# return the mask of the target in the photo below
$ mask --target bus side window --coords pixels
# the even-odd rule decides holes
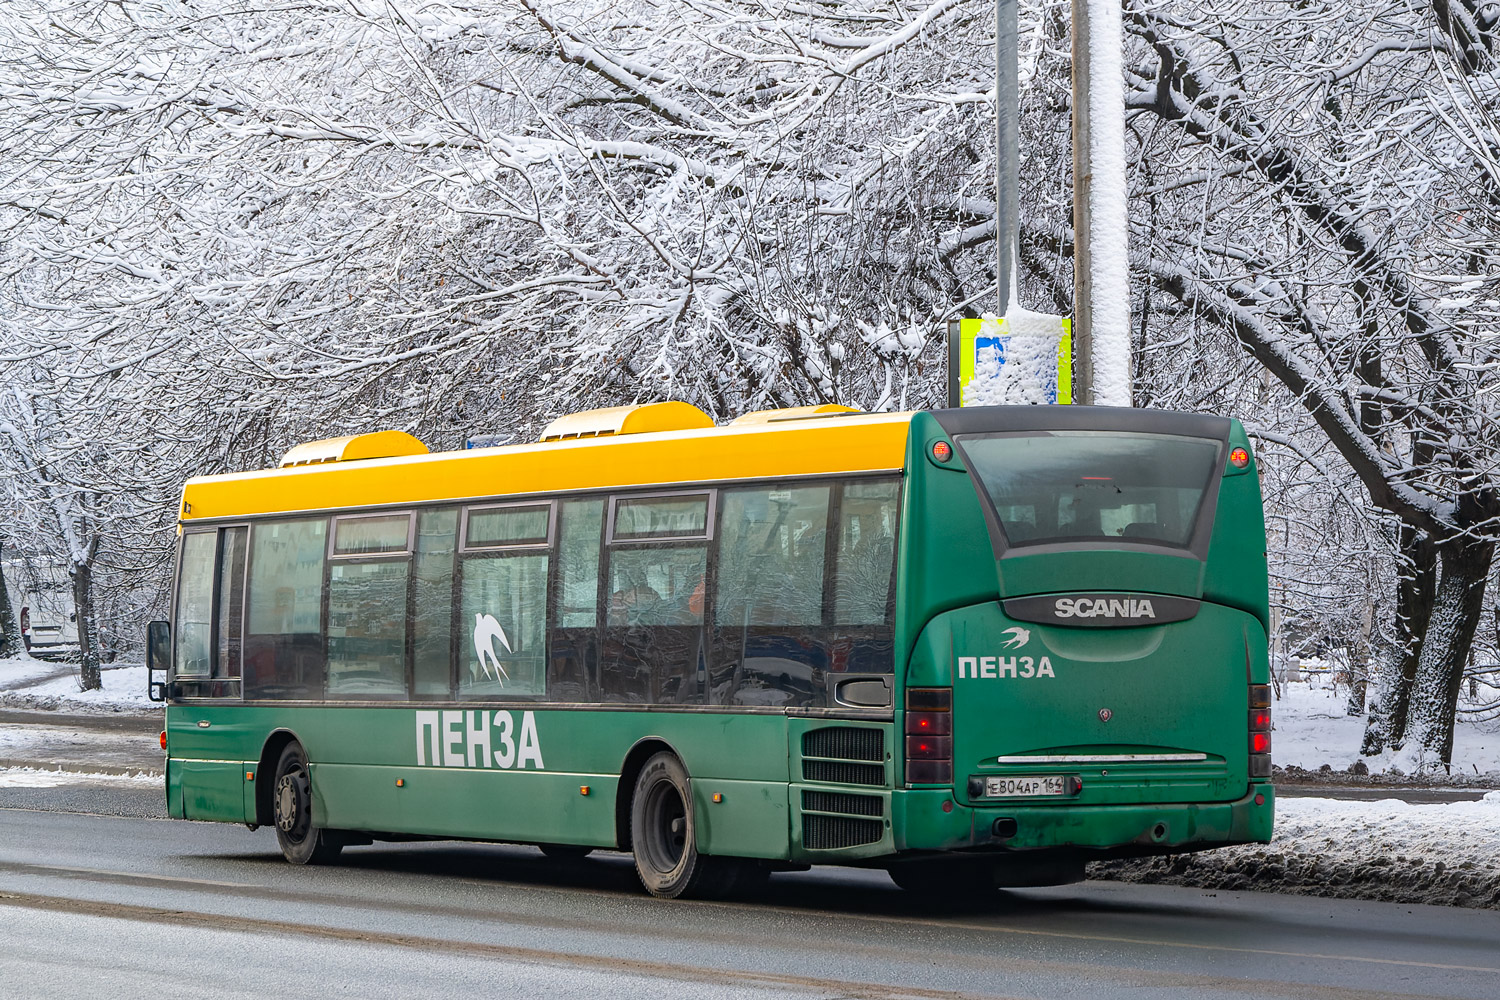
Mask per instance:
[[[897,513],[900,485],[897,480],[852,483],[845,484],[841,501],[835,587],[835,620],[838,625],[865,625],[888,624],[891,619],[891,587],[894,564]]]
[[[210,672],[212,649],[211,619],[217,535],[215,531],[187,533],[183,538],[175,620],[176,632],[174,647],[173,676],[180,679],[207,677]]]
[[[322,617],[327,520],[319,519],[258,523],[251,534],[247,624],[244,646],[244,686],[246,698],[275,699],[312,699],[322,697],[324,656]]]
[[[406,696],[407,595],[414,516],[408,513],[335,517],[330,555],[327,630],[327,694],[330,699],[386,699]]]
[[[724,495],[716,624],[722,626],[745,625],[816,626],[822,622],[825,547],[830,489],[826,486],[726,491]]]
[[[599,612],[599,571],[604,502],[601,498],[561,502],[559,514],[555,603],[549,645],[549,688],[554,700],[597,701],[597,631]]]
[[[461,552],[461,612],[455,628],[459,645],[458,697],[536,698],[546,694],[546,618],[552,511],[550,502],[467,508],[465,514]]]
[[[720,524],[718,572],[715,607],[715,660],[710,677],[710,700],[715,704],[779,707],[822,704],[832,636],[824,626],[827,547],[831,489],[828,485],[755,487],[724,492]]]
[[[239,695],[236,685],[229,682],[239,681],[241,671],[244,612],[246,548],[248,528],[244,526],[222,528],[219,533],[219,571],[216,653],[211,676],[217,682],[202,693],[216,697]]]
[[[427,511],[419,513],[413,573],[413,672],[414,694],[419,697],[448,697],[452,692],[452,634],[454,622],[454,560],[457,538],[458,510],[448,509]]]
[[[713,516],[713,494],[702,491],[615,498],[611,505],[606,585],[607,593],[600,672],[601,696],[604,701],[667,704],[703,704],[709,653],[704,627],[708,593],[708,552]]]

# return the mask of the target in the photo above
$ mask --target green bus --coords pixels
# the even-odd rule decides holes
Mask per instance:
[[[831,864],[885,868],[900,887],[934,893],[1077,881],[1087,861],[1269,841],[1272,828],[1265,538],[1258,478],[1244,429],[1234,420],[1195,414],[1096,407],[994,407],[878,415],[827,406],[750,413],[722,426],[686,403],[661,403],[572,414],[551,424],[538,443],[433,454],[408,434],[389,431],[300,445],[275,469],[193,479],[184,488],[172,620],[150,626],[151,697],[165,701],[166,799],[171,816],[272,827],[289,862],[330,862],[348,845],[427,838],[536,844],[552,856],[631,851],[644,888],[661,897],[722,894],[781,871]]]

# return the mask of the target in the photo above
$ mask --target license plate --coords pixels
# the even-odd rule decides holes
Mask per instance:
[[[1062,775],[1047,775],[1045,776],[1012,776],[1008,777],[986,776],[985,781],[985,797],[1010,797],[1055,795],[1060,796],[1065,794],[1065,781]]]

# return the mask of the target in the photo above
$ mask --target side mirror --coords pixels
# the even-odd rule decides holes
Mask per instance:
[[[147,641],[148,697],[151,701],[167,701],[167,684],[161,681],[151,680],[150,676],[155,673],[166,673],[170,667],[171,640],[170,625],[167,621],[154,621],[148,624]]]

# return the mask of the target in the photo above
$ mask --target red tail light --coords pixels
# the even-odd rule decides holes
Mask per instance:
[[[1269,685],[1255,684],[1249,686],[1248,730],[1249,734],[1249,777],[1254,778],[1269,778],[1272,772],[1271,755],[1271,713],[1270,708],[1271,690]]]
[[[160,743],[161,749],[166,750],[167,746],[167,731],[160,731]]]
[[[914,735],[950,735],[952,731],[952,717],[951,712],[907,712],[906,733]]]
[[[952,750],[952,688],[911,688],[906,693],[905,733],[906,781],[912,784],[951,784],[953,777]]]
[[[952,754],[952,736],[918,736],[908,735],[906,739],[906,751],[908,759],[922,759],[951,760]]]

